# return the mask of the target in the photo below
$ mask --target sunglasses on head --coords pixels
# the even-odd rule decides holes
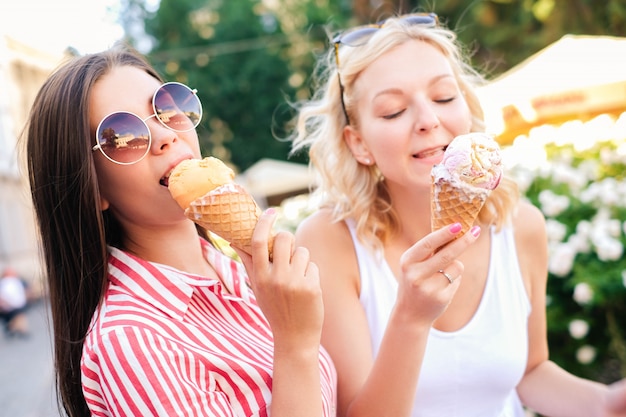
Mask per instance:
[[[365,25],[349,29],[336,36],[333,40],[334,49],[342,108],[348,125],[350,122],[346,109],[344,99],[344,87],[341,80],[339,68],[340,68],[339,51],[340,46],[344,45],[353,47],[365,45],[372,34],[378,30],[384,27],[387,20],[383,20],[374,24]],[[397,20],[409,25],[422,25],[426,27],[435,27],[439,24],[438,17],[435,13],[417,13],[401,16]]]
[[[104,156],[114,163],[125,165],[137,163],[148,154],[151,144],[152,137],[146,121],[154,116],[167,128],[177,132],[185,132],[190,131],[197,127],[202,117],[202,107],[196,90],[178,82],[168,82],[159,87],[154,94],[152,100],[153,114],[144,119],[133,113],[124,111],[114,112],[104,117],[96,129],[96,144],[91,151],[100,150]]]

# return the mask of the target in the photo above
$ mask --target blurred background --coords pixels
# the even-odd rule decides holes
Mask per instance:
[[[397,12],[435,11],[446,26],[453,28],[472,55],[472,62],[490,81],[480,90],[489,130],[503,146],[510,175],[515,175],[526,198],[542,209],[548,222],[550,253],[548,316],[552,359],[575,374],[608,383],[626,375],[626,179],[626,3],[620,0],[403,0],[56,0],[25,0],[0,4],[0,269],[11,264],[29,284],[32,300],[46,299],[26,176],[21,167],[19,138],[34,96],[44,79],[65,57],[103,50],[118,41],[128,42],[144,53],[168,81],[180,81],[196,88],[204,106],[204,118],[198,129],[203,155],[213,155],[230,164],[261,205],[280,208],[280,227],[291,229],[316,207],[307,194],[315,182],[306,167],[305,155],[288,158],[290,144],[286,139],[293,113],[291,104],[310,95],[314,61],[329,46],[328,38],[343,28],[376,21]],[[33,302],[32,330],[44,333],[43,339],[10,340],[0,335],[0,360],[19,360],[11,356],[30,352],[31,364],[20,365],[24,385],[42,373],[31,368],[36,351],[21,349],[36,340],[48,365],[50,349],[44,303]],[[18,396],[20,386],[0,362],[0,415],[26,416],[55,415],[29,411],[33,402]],[[48,405],[52,380],[43,389]]]

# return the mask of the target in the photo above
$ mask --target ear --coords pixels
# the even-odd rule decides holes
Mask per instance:
[[[110,204],[107,199],[102,196],[102,194],[100,194],[99,199],[99,205],[100,211],[106,211],[110,206]]]
[[[348,147],[356,160],[360,163],[367,166],[374,164],[373,158],[367,146],[362,139],[360,132],[351,125],[344,126],[343,135],[344,139]]]

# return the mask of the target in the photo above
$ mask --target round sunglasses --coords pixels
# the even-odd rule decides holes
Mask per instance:
[[[111,113],[103,118],[96,130],[96,144],[91,151],[100,150],[105,157],[116,164],[129,165],[139,162],[148,154],[151,144],[152,137],[146,121],[154,116],[168,129],[178,132],[185,132],[190,131],[197,127],[202,117],[202,107],[196,90],[177,82],[168,82],[159,87],[155,92],[152,99],[153,114],[144,119],[133,113],[125,111],[119,111]]]

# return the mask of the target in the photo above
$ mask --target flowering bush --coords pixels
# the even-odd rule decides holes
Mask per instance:
[[[626,118],[624,114],[616,123],[605,117],[587,123],[573,122],[558,129],[547,126],[520,140],[504,152],[516,160],[510,162],[510,171],[517,179],[526,198],[542,210],[546,218],[549,251],[547,317],[551,358],[566,369],[578,375],[605,382],[611,382],[626,374],[626,257],[623,252],[626,241]]]

